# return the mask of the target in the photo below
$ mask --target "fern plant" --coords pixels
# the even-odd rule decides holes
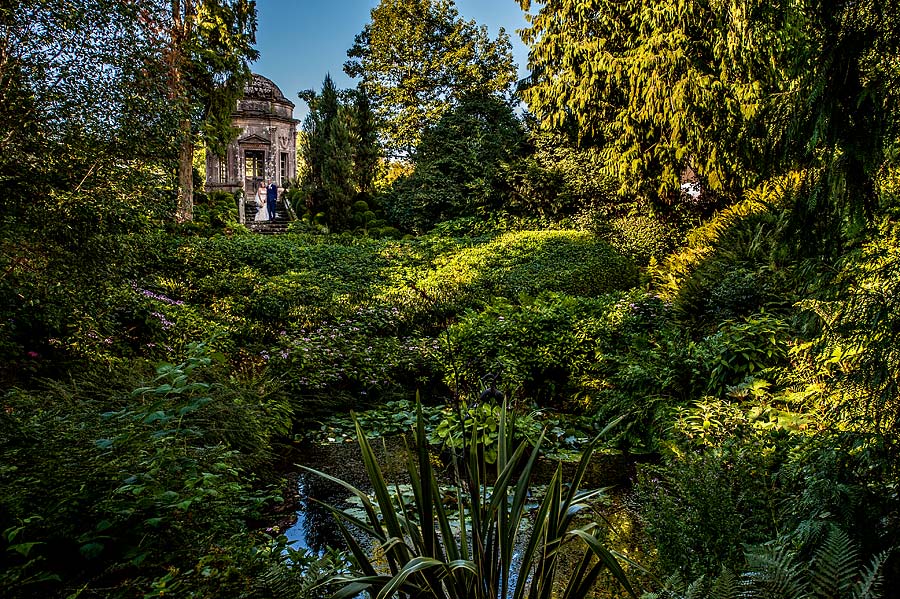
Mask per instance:
[[[846,533],[833,526],[823,543],[809,561],[805,561],[783,541],[764,544],[746,551],[747,570],[739,577],[726,570],[709,584],[702,577],[687,586],[677,575],[670,578],[664,583],[665,589],[659,593],[645,594],[641,599],[881,599],[882,569],[887,553],[878,554],[865,566],[861,565],[857,548]]]
[[[637,598],[620,563],[621,556],[607,549],[601,542],[597,523],[575,526],[575,516],[591,507],[589,502],[602,494],[603,490],[580,491],[581,486],[596,440],[585,452],[569,485],[563,483],[562,468],[558,466],[532,522],[526,506],[543,434],[527,455],[528,443],[513,444],[514,419],[503,406],[496,444],[496,469],[489,468],[477,442],[468,443],[465,468],[455,468],[460,525],[457,533],[451,524],[451,516],[444,503],[432,465],[420,405],[417,405],[416,452],[408,452],[407,467],[413,493],[410,501],[395,488],[392,494],[362,429],[357,422],[357,436],[366,470],[374,491],[375,503],[368,495],[348,483],[312,469],[305,469],[345,487],[360,500],[367,517],[360,518],[329,505],[360,569],[350,576],[338,576],[332,581],[341,587],[334,598],[352,598],[365,591],[378,599],[393,597],[430,597],[444,599],[549,599],[552,595],[572,599],[585,598],[605,569],[633,598]],[[581,544],[581,558],[563,580],[561,549],[572,543]],[[357,539],[349,532],[348,524],[372,537],[379,560],[365,552]],[[497,472],[488,493],[487,472]]]

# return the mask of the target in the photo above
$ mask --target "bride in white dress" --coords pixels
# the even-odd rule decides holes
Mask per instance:
[[[257,222],[264,222],[269,220],[266,208],[266,190],[261,183],[256,190],[255,199],[257,207],[257,212],[254,221]]]

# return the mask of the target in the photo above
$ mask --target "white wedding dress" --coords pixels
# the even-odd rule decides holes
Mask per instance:
[[[258,209],[254,221],[257,222],[264,222],[268,221],[268,213],[267,213],[265,196],[258,191],[257,191],[255,199]]]

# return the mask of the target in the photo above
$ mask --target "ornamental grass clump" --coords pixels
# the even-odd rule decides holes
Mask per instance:
[[[393,597],[431,597],[443,599],[548,599],[552,596],[574,599],[586,597],[605,569],[631,596],[637,598],[619,561],[626,559],[606,548],[600,540],[600,527],[594,522],[576,527],[575,519],[605,490],[579,491],[597,439],[585,451],[571,482],[563,483],[561,466],[557,466],[545,496],[533,516],[528,509],[530,487],[543,434],[530,452],[527,441],[514,446],[515,417],[502,407],[496,447],[496,469],[487,467],[477,442],[468,444],[465,468],[453,466],[460,523],[457,532],[442,496],[429,453],[421,407],[417,405],[416,449],[407,453],[407,468],[413,494],[404,496],[395,484],[392,492],[358,421],[355,429],[374,497],[343,481],[312,469],[307,470],[343,486],[359,499],[366,517],[358,517],[329,505],[359,568],[350,575],[338,575],[329,582],[339,587],[334,598],[350,598],[364,592],[377,599]],[[565,573],[561,550],[571,544],[581,545],[580,560]],[[366,554],[359,539],[349,531],[352,526],[372,538],[373,554]],[[492,486],[484,473],[496,471]]]

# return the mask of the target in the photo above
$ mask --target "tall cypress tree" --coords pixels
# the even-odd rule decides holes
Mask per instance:
[[[338,231],[348,228],[353,194],[353,168],[350,132],[347,122],[347,109],[341,104],[338,92],[330,75],[326,75],[320,95],[309,89],[299,95],[309,104],[310,112],[303,124],[304,134],[301,152],[308,169],[300,184],[306,196],[307,209],[313,214],[324,213],[326,221],[331,230]]]
[[[353,155],[353,180],[358,193],[363,196],[367,196],[371,193],[376,175],[381,154],[378,141],[378,134],[375,115],[369,97],[360,85],[354,93],[352,133]]]

